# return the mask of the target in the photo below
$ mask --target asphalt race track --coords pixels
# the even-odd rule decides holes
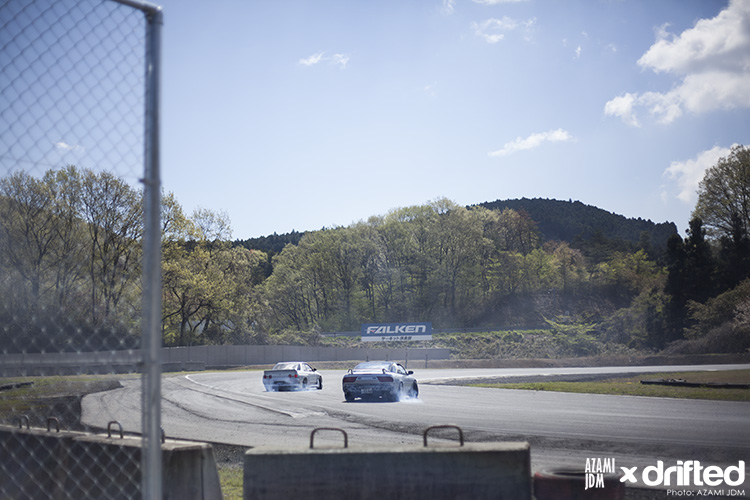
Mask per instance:
[[[164,375],[162,386],[162,425],[168,437],[247,446],[308,447],[312,430],[321,427],[341,428],[347,432],[350,446],[401,444],[421,446],[425,427],[452,423],[461,427],[467,442],[523,440],[531,443],[533,470],[559,465],[583,467],[587,458],[614,458],[618,468],[654,465],[657,461],[696,460],[721,466],[734,465],[740,460],[750,463],[750,403],[489,389],[443,384],[446,380],[491,379],[498,377],[521,377],[723,369],[750,368],[750,364],[689,367],[635,367],[531,369],[428,369],[415,371],[420,390],[419,399],[396,402],[345,402],[340,384],[345,370],[320,370],[324,380],[323,391],[265,393],[259,371],[206,372],[188,375]],[[140,380],[124,380],[122,389],[86,396],[82,404],[84,424],[105,428],[111,420],[119,421],[128,432],[140,433]],[[341,433],[317,432],[315,446],[341,445]],[[456,440],[456,432],[448,430],[428,435],[431,442],[447,443]]]

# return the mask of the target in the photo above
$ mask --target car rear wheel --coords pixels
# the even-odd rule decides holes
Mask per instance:
[[[351,402],[354,401],[355,397],[350,393],[349,392],[345,392],[345,399],[347,402]]]
[[[304,378],[302,381],[302,388],[303,390],[307,390],[308,386],[308,382],[307,378]]]
[[[323,384],[322,377],[319,377],[317,387],[318,390],[322,390],[323,388]]]
[[[412,398],[418,398],[419,392],[417,383],[415,382],[412,386],[409,391],[409,397]]]
[[[391,393],[390,396],[390,400],[394,402],[395,402],[399,401],[401,396],[403,393],[403,382],[401,382],[398,387],[396,391]]]

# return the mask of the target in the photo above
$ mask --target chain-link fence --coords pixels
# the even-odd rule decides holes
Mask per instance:
[[[0,498],[156,498],[161,496],[161,439],[147,439],[160,433],[159,228],[160,194],[158,159],[158,86],[161,13],[157,7],[134,0],[0,0]],[[143,378],[142,421],[140,428],[125,428],[113,421],[102,440],[80,422],[81,394],[118,385],[115,374]],[[133,434],[135,446],[113,441],[113,436]]]

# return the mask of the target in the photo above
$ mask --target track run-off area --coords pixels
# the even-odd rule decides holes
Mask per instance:
[[[162,426],[167,437],[241,446],[309,447],[311,431],[321,427],[342,429],[348,434],[349,446],[423,445],[423,431],[429,426],[449,424],[460,426],[467,442],[528,441],[531,445],[532,470],[562,466],[583,468],[587,458],[615,459],[617,467],[646,467],[661,462],[698,460],[707,465],[736,465],[740,459],[750,465],[750,402],[715,401],[483,388],[451,384],[461,381],[501,379],[510,382],[521,377],[590,376],[668,372],[749,369],[748,365],[491,369],[430,369],[414,370],[419,384],[419,398],[396,402],[346,402],[340,385],[346,370],[321,370],[324,389],[301,392],[265,392],[260,370],[164,374],[162,381]],[[121,389],[86,396],[82,403],[82,422],[87,425],[105,428],[110,421],[119,421],[128,432],[141,433],[141,380],[124,378]],[[315,446],[342,446],[342,434],[335,432],[317,432]],[[457,441],[455,433],[448,429],[431,435],[429,440],[442,445]]]

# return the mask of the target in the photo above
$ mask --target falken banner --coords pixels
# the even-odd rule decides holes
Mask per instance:
[[[393,323],[363,324],[361,327],[361,333],[362,341],[413,341],[432,340],[432,327],[430,322],[424,323]]]

